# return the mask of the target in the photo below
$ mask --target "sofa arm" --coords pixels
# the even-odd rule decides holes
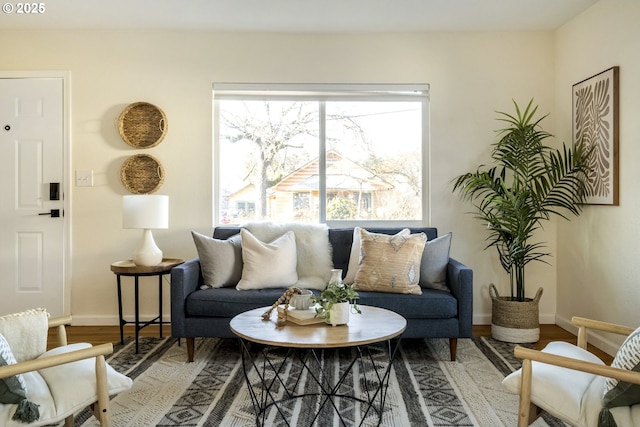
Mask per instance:
[[[198,289],[201,275],[199,258],[194,258],[173,268],[171,272],[170,295],[171,293],[171,328],[173,337],[182,337],[186,336],[186,326],[185,322],[186,316],[186,299],[190,294]]]
[[[457,299],[458,303],[459,332],[461,337],[472,337],[473,315],[473,270],[456,260],[450,257],[447,269],[447,284],[450,289],[453,296]]]

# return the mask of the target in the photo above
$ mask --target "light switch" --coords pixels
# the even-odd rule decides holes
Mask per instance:
[[[93,185],[93,170],[77,170],[76,173],[76,186],[80,187],[83,186],[88,187],[92,187]]]

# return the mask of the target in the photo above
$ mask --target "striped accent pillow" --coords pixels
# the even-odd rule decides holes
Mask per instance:
[[[640,385],[617,380],[618,379],[607,378],[605,382],[603,401],[603,406],[609,408],[621,406],[627,406],[640,403]],[[635,371],[640,371],[640,327],[631,334],[624,341],[616,354],[611,366],[617,368]]]
[[[0,379],[0,403],[8,403],[13,404],[18,403],[27,397],[25,393],[26,386],[21,374]],[[0,366],[16,364],[17,362],[13,354],[9,345],[4,336],[0,334]]]

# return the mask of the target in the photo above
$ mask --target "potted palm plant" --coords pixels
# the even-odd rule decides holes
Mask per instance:
[[[463,174],[454,180],[453,191],[459,193],[463,199],[474,203],[476,217],[488,226],[487,248],[496,247],[501,265],[510,276],[511,296],[500,297],[494,285],[489,286],[492,299],[492,336],[497,339],[510,342],[536,342],[539,338],[538,301],[542,293],[541,287],[534,298],[525,298],[525,266],[532,261],[544,261],[550,254],[544,250],[547,243],[534,241],[535,232],[554,215],[568,219],[567,213],[578,216],[588,194],[588,175],[591,169],[590,160],[593,148],[581,141],[569,148],[564,144],[561,150],[546,146],[543,141],[552,136],[541,128],[541,123],[545,116],[535,119],[537,108],[531,100],[523,112],[514,100],[516,115],[499,112],[499,120],[505,122],[508,126],[498,131],[499,140],[494,145],[491,156],[495,165],[488,168],[481,164],[475,172]]]

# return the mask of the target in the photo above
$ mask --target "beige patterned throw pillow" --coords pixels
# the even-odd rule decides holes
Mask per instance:
[[[427,238],[424,233],[405,235],[391,235],[372,233],[361,229],[361,247],[362,259],[354,280],[354,285],[357,290],[421,295],[422,291],[419,283],[421,259]]]
[[[348,264],[348,268],[344,280],[343,280],[345,284],[353,284],[354,282],[356,273],[359,267],[361,255],[361,243],[360,239],[361,233],[362,228],[355,226],[354,229],[352,244],[349,261]],[[399,232],[395,235],[410,235],[411,233],[409,228],[404,228]]]

